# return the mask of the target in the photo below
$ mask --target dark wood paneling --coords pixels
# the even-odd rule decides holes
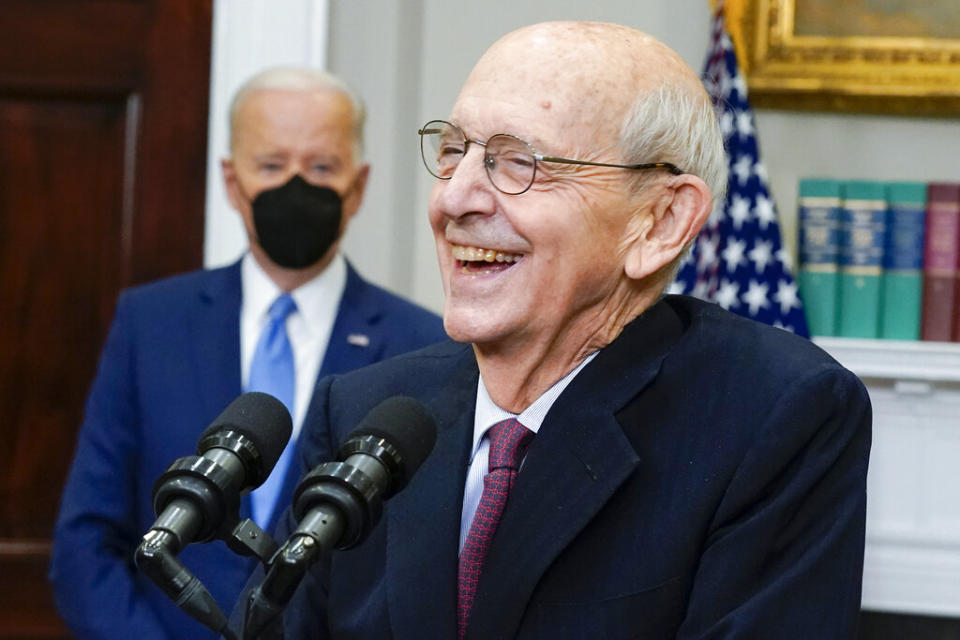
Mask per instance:
[[[87,93],[93,91],[136,87],[142,80],[145,39],[155,10],[150,2],[117,2],[89,0],[58,1],[42,0],[4,0],[0,11],[2,15],[0,26],[4,35],[4,46],[0,48],[0,69],[5,87],[16,87],[60,93]]]
[[[0,335],[0,352],[6,354],[0,372],[0,414],[18,426],[0,449],[0,540],[49,537],[59,498],[59,491],[70,457],[70,424],[76,422],[99,349],[96,340],[106,329],[112,294],[121,283],[116,267],[123,231],[122,198],[115,185],[122,182],[126,106],[122,102],[108,103],[0,99],[0,289],[0,317],[12,319]]]
[[[0,638],[21,640],[46,639],[65,639],[71,637],[56,616],[50,609],[49,596],[45,577],[50,545],[38,545],[24,544],[8,549],[3,558],[3,570],[9,574],[8,582],[15,582],[15,586],[2,589],[3,606],[0,621]]]
[[[4,0],[0,8],[0,222],[0,413],[0,604],[0,638],[67,638],[55,614],[46,577],[51,533],[84,402],[119,290],[125,286],[201,266],[203,218],[212,0]]]

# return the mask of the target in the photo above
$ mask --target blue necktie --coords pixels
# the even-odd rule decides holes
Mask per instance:
[[[288,292],[277,297],[269,310],[269,319],[258,340],[251,365],[247,391],[258,391],[270,394],[282,402],[292,414],[295,390],[295,369],[293,351],[285,327],[286,318],[297,309],[295,302]],[[253,519],[261,528],[266,528],[284,480],[294,446],[291,440],[266,481],[250,494]]]

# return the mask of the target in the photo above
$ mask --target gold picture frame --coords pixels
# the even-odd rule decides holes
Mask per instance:
[[[870,15],[870,0],[725,0],[727,23],[746,77],[753,106],[768,108],[952,117],[960,116],[960,34],[944,33],[944,29],[960,31],[957,0],[900,2],[902,14]],[[953,11],[946,23],[931,18],[931,11]],[[870,27],[884,27],[878,35],[870,33]],[[934,27],[935,35],[924,34],[924,27]],[[842,32],[848,17],[850,33]],[[838,15],[828,16],[829,12],[841,12],[838,31]],[[797,9],[802,10],[799,30]]]

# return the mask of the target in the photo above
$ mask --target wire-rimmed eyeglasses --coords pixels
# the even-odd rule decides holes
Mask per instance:
[[[577,160],[540,154],[527,142],[513,135],[504,133],[491,136],[486,142],[468,138],[457,125],[443,120],[433,120],[426,123],[418,132],[421,139],[421,155],[429,173],[439,179],[450,180],[461,160],[467,153],[470,144],[476,144],[484,148],[483,164],[490,182],[497,190],[509,195],[518,195],[528,190],[534,182],[538,162],[548,162],[618,168],[633,170],[664,169],[675,175],[684,174],[683,170],[668,162],[660,162],[626,165]]]

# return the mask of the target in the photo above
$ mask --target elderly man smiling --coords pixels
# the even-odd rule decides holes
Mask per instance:
[[[321,400],[303,433],[307,468],[332,458],[337,446],[370,407],[399,392],[420,399],[440,425],[435,449],[405,489],[387,503],[382,521],[358,549],[333,554],[314,565],[284,615],[285,637],[442,638],[845,638],[854,634],[859,607],[871,409],[861,382],[811,343],[690,298],[662,295],[684,251],[722,195],[725,176],[722,143],[710,103],[696,75],[669,48],[637,30],[611,24],[559,22],[524,27],[495,43],[471,72],[448,119],[429,121],[420,131],[425,167],[437,178],[428,207],[445,291],[444,328],[456,340],[327,381],[317,393]]]

